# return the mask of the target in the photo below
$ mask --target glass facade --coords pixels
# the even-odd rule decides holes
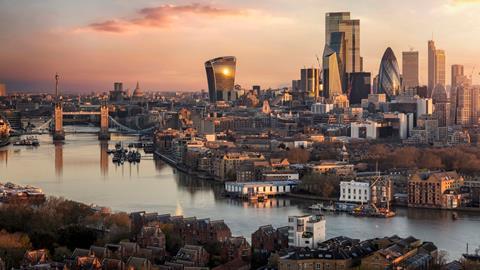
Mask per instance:
[[[399,94],[400,89],[401,85],[400,78],[400,73],[398,65],[397,60],[392,49],[389,47],[385,52],[382,58],[380,66],[378,81],[378,85],[377,92],[386,94],[389,99],[391,99]]]
[[[208,85],[209,91],[209,98],[211,102],[224,101],[230,101],[235,99],[234,90],[235,77],[236,65],[236,58],[232,56],[228,56],[224,57],[220,57],[206,61],[205,64]]]

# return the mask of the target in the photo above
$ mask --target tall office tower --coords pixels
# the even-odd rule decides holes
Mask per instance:
[[[457,106],[458,94],[457,87],[464,82],[464,69],[463,65],[452,65],[451,68],[451,86],[450,91],[451,113],[451,118],[453,123],[457,123]]]
[[[452,65],[451,68],[451,86],[452,88],[456,86],[459,82],[459,76],[464,76],[464,66],[462,65]]]
[[[436,50],[435,55],[435,85],[439,84],[445,86],[446,86],[446,62],[445,51],[443,50]]]
[[[337,95],[343,94],[342,83],[338,64],[337,53],[330,48],[330,47],[326,45],[324,50],[323,59],[323,96],[326,98],[331,98]]]
[[[301,80],[292,80],[292,92],[300,92],[301,90]]]
[[[435,86],[436,79],[435,78],[436,71],[435,66],[435,59],[436,49],[435,44],[433,40],[429,40],[428,43],[428,96],[431,97],[432,95],[433,90]]]
[[[385,52],[382,58],[379,71],[378,83],[378,87],[377,92],[386,94],[388,99],[390,100],[399,94],[401,85],[400,77],[400,73],[397,61],[393,51],[389,46]]]
[[[316,98],[319,96],[320,90],[320,70],[317,68],[303,68],[305,69],[301,69],[300,86],[300,91],[305,93],[309,95],[308,96]]]
[[[259,85],[253,85],[252,88],[253,92],[259,96],[260,96],[261,88],[261,86]]]
[[[461,83],[463,84],[459,84],[455,87],[456,89],[456,108],[455,123],[458,125],[470,125],[472,121],[472,87],[466,83]]]
[[[332,34],[335,32],[343,32],[344,34],[346,52],[345,59],[342,59],[342,62],[345,63],[345,72],[348,73],[356,72],[360,72],[362,67],[362,63],[360,55],[360,20],[354,20],[350,19],[350,12],[336,12],[332,13],[326,13],[325,17],[326,19],[325,28],[325,40],[326,44],[333,49],[337,49],[332,44]],[[340,51],[336,51],[338,56],[342,53]]]
[[[371,94],[371,73],[367,72],[356,72],[351,74],[350,75],[350,84],[351,90],[350,88],[349,98],[350,104],[361,104],[361,100],[363,99],[367,99],[369,94]]]
[[[5,96],[7,95],[6,86],[5,84],[1,83],[0,84],[0,97]]]
[[[432,97],[434,106],[434,113],[436,114],[438,121],[438,126],[441,127],[446,127],[450,126],[451,122],[450,121],[450,103],[445,86],[441,85],[442,84],[437,84],[432,93]]]
[[[345,72],[346,70],[346,46],[345,33],[343,32],[332,32],[331,35],[330,48],[337,53],[337,57],[339,70],[341,82],[342,82],[342,89],[346,90],[347,86],[347,76]]]
[[[472,118],[471,122],[473,125],[477,125],[480,124],[480,90],[478,87],[474,87],[472,86],[471,94],[472,98],[472,110],[471,108]]]
[[[234,91],[234,87],[236,66],[236,58],[232,56],[225,56],[212,59],[205,62],[206,73],[209,91],[209,96],[210,102],[214,103],[218,101],[231,101],[235,99]]]
[[[404,90],[416,88],[419,84],[419,55],[418,51],[409,51],[407,52],[402,52],[402,66],[403,82]]]

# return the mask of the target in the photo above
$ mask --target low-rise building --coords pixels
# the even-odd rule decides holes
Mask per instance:
[[[370,200],[370,182],[358,182],[353,180],[351,181],[342,181],[340,184],[340,196],[339,200],[343,202],[358,203],[368,203]]]
[[[458,175],[454,170],[449,172],[435,172],[417,173],[411,176],[408,183],[408,207],[415,207],[440,208],[455,208],[461,206],[461,195],[456,193],[463,184],[464,180],[462,176]]]
[[[306,215],[302,216],[288,216],[289,236],[289,247],[303,247],[316,248],[320,242],[324,242],[326,234],[326,221],[324,215]]]
[[[260,195],[273,196],[286,194],[291,192],[294,187],[298,185],[299,181],[292,181],[287,180],[283,181],[273,181],[251,182],[225,182],[225,189],[227,193],[234,196],[245,197],[256,195]]]

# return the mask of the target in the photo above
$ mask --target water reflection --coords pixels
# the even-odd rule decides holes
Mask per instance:
[[[6,166],[8,163],[8,150],[0,150],[0,162],[5,164]]]
[[[104,176],[108,175],[109,160],[107,150],[108,152],[108,141],[100,141],[100,167],[101,175]]]
[[[61,178],[63,175],[63,167],[64,163],[63,156],[63,142],[54,142],[55,150],[54,149],[55,157],[55,173],[58,179],[62,179]]]

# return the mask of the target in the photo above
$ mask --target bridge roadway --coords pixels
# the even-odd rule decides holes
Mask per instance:
[[[62,112],[62,115],[99,115],[102,113],[98,112],[89,112],[85,111],[71,112],[64,112],[66,111]]]

